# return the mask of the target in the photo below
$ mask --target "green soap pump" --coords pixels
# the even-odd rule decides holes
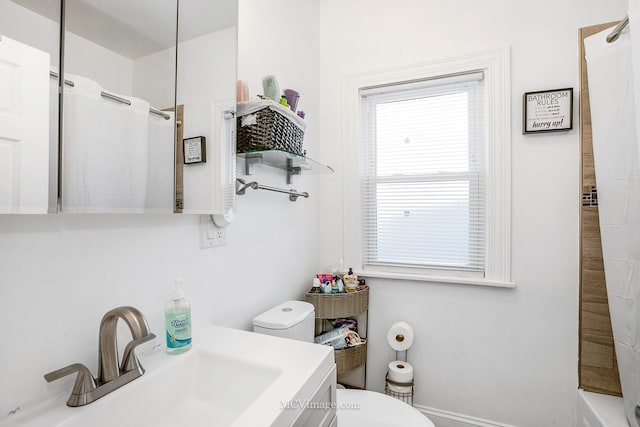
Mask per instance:
[[[188,351],[191,347],[192,342],[191,331],[191,310],[190,303],[184,297],[184,291],[182,288],[182,279],[177,278],[175,282],[175,288],[171,294],[171,300],[167,303],[165,311],[166,340],[167,350],[168,354],[178,354]]]

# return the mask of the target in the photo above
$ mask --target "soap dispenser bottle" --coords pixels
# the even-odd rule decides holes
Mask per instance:
[[[182,288],[182,280],[178,277],[175,282],[175,288],[171,294],[171,300],[167,303],[165,313],[166,338],[167,352],[170,354],[177,354],[185,352],[191,348],[191,310],[190,303],[184,297],[184,291]]]

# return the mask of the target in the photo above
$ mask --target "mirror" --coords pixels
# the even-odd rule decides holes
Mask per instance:
[[[176,117],[175,112],[175,85],[177,1],[130,0],[65,0],[65,7],[63,64],[64,84],[62,100],[61,181],[60,205],[62,213],[172,213],[175,209],[175,189],[174,185]]]
[[[0,84],[0,130],[12,129],[6,124],[15,93],[34,102],[29,108],[29,130],[37,134],[38,144],[49,151],[35,155],[24,148],[35,144],[19,144],[26,136],[0,133],[0,205],[27,198],[8,190],[9,177],[20,176],[16,170],[38,185],[45,201],[37,213],[56,212],[56,199],[62,213],[164,213],[179,212],[204,214],[227,213],[234,200],[235,154],[233,150],[237,40],[237,0],[137,0],[133,2],[126,0],[0,0],[0,33],[5,41],[11,36],[26,45],[22,50],[43,51],[32,74],[40,76],[46,68],[46,83],[42,78],[17,91],[7,78],[16,75],[14,63],[4,64],[0,55],[0,73],[5,77]],[[64,11],[63,64],[58,63],[61,7]],[[61,94],[62,118],[58,120],[58,90]],[[50,71],[52,76],[63,75],[64,85],[49,76]],[[58,121],[62,137],[58,145]],[[13,187],[24,188],[23,181]],[[24,159],[32,161],[24,167]],[[42,182],[50,182],[49,190]]]
[[[60,0],[40,0],[22,1],[0,0],[0,213],[29,214],[43,214],[56,211],[58,188],[58,79],[50,77],[50,72],[57,72],[59,64]]]
[[[179,131],[183,133],[184,142],[177,152],[177,188],[183,187],[183,203],[182,212],[198,214],[231,214],[235,206],[235,110],[237,70],[237,33],[238,7],[237,0],[180,0],[177,75],[177,104],[183,107],[184,119]]]

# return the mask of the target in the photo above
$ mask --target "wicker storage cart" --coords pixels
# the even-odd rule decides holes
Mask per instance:
[[[354,317],[368,310],[368,299],[369,291],[368,287],[353,293],[330,294],[316,293],[306,293],[306,300],[314,305],[316,318],[323,318],[330,319]]]
[[[369,287],[353,293],[330,294],[312,293],[306,293],[306,301],[314,304],[316,320],[316,335],[323,332],[322,327],[325,319],[351,318],[358,319],[358,332],[362,338],[366,340],[366,331],[368,316],[368,305]],[[344,377],[352,375],[358,368],[365,366],[367,359],[367,343],[349,348],[334,351],[338,378],[338,382],[357,388],[366,388],[366,379],[363,372],[361,381],[356,384]],[[364,323],[364,329],[360,327]]]
[[[367,359],[367,343],[354,347],[339,350],[335,350],[334,354],[336,363],[337,375],[340,376],[351,372],[357,368],[365,364]]]

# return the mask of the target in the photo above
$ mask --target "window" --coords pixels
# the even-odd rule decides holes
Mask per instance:
[[[501,51],[449,63],[429,64],[402,70],[358,76],[351,79],[346,96],[355,97],[347,101],[358,120],[358,126],[347,123],[345,135],[354,138],[345,153],[345,162],[355,155],[359,160],[359,168],[345,172],[345,261],[359,266],[361,275],[507,286],[511,286],[509,263],[510,242],[509,161],[508,137],[509,133],[508,94],[504,65],[506,52]],[[350,201],[357,201],[359,209]]]
[[[476,72],[452,77],[445,77],[410,83],[361,90],[363,130],[362,134],[363,160],[362,193],[363,209],[364,265],[409,266],[436,269],[472,271],[484,274],[484,154],[485,140],[484,131],[483,72]]]

